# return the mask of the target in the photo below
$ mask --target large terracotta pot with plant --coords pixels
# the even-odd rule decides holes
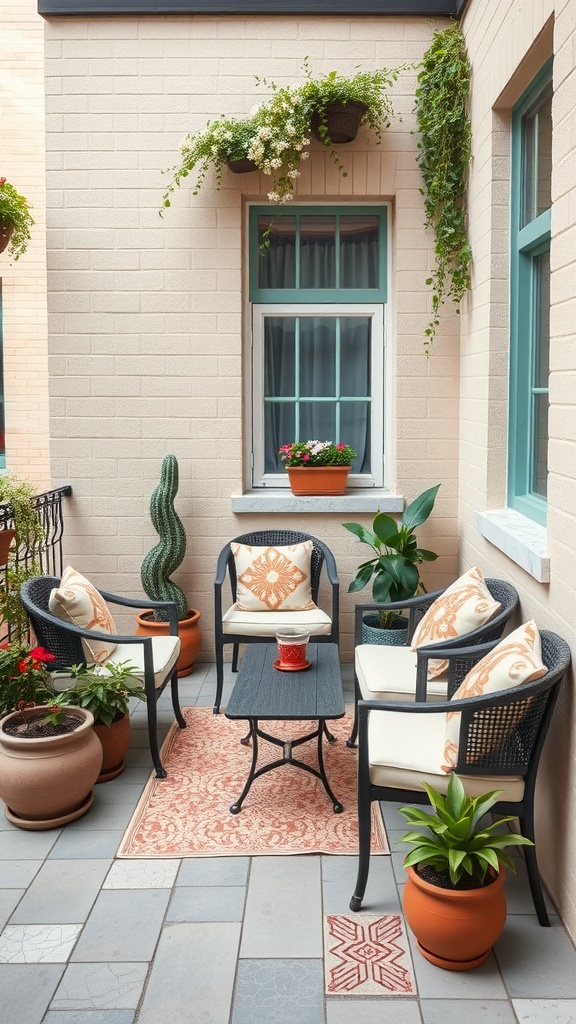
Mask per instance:
[[[505,873],[503,865],[515,871],[513,860],[502,851],[506,846],[533,845],[524,837],[500,828],[513,817],[505,817],[488,824],[482,821],[501,796],[501,791],[492,791],[474,798],[467,797],[460,779],[454,773],[449,780],[446,797],[424,782],[433,813],[414,807],[400,808],[400,812],[415,829],[399,839],[414,846],[403,862],[409,876],[404,888],[403,907],[406,920],[416,937],[421,954],[434,965],[453,971],[464,971],[477,967],[485,961],[504,928],[506,919],[506,903],[503,888]]]
[[[83,709],[68,705],[57,708],[46,705],[37,705],[10,713],[0,721],[0,796],[6,805],[5,815],[14,825],[27,830],[45,830],[63,825],[82,816],[91,806],[93,799],[92,787],[96,781],[102,764],[102,748],[92,729],[94,719],[91,713]]]
[[[160,538],[159,543],[147,553],[142,564],[141,577],[143,589],[150,599],[176,602],[178,618],[178,635],[181,641],[181,651],[178,661],[178,676],[188,675],[192,671],[201,643],[201,635],[199,625],[200,612],[190,609],[185,595],[179,586],[170,579],[170,575],[180,566],[186,552],[186,536],[183,525],[175,510],[174,500],[177,493],[179,480],[177,458],[173,455],[166,455],[162,462],[161,479],[151,498],[150,513],[153,525]],[[137,616],[136,635],[169,635],[169,622],[155,618],[154,611],[146,610]]]
[[[411,598],[424,591],[417,566],[424,561],[437,560],[437,553],[418,547],[415,535],[416,528],[426,521],[432,511],[440,484],[423,492],[406,507],[399,522],[383,512],[378,512],[374,518],[371,531],[358,523],[344,523],[343,527],[372,549],[377,556],[360,565],[355,579],[349,584],[348,593],[360,592],[373,578],[372,593],[374,602],[378,604],[397,603]],[[399,616],[397,608],[392,610],[382,609],[375,613],[364,613],[362,625],[362,642],[402,646],[407,641],[407,621]]]

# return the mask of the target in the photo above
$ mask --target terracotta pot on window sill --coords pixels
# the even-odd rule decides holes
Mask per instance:
[[[315,467],[287,467],[291,490],[294,495],[299,496],[328,495],[344,495],[351,466],[317,466]]]

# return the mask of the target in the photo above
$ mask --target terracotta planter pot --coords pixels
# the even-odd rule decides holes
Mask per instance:
[[[287,467],[291,490],[294,495],[300,496],[323,495],[341,495],[345,493],[347,481],[351,466],[331,466],[317,467]]]
[[[339,144],[352,142],[356,137],[361,120],[367,108],[362,104],[351,102],[346,104],[334,103],[326,107],[326,113],[325,122],[328,135],[332,143]],[[321,120],[319,114],[314,114],[312,120],[312,129],[315,136],[319,141],[323,141],[319,131]]]
[[[8,555],[10,547],[16,535],[15,529],[5,529],[0,531],[0,566],[6,566],[8,559]]]
[[[233,160],[227,160],[226,164],[229,170],[233,173],[239,174],[252,172],[258,169],[257,164],[250,159],[244,158],[245,159]]]
[[[14,225],[4,222],[0,222],[0,253],[4,252],[8,246],[14,231]]]
[[[72,706],[65,706],[63,711],[76,713],[82,720],[80,725],[70,733],[42,738],[30,738],[9,735],[3,727],[17,716],[17,711],[0,720],[0,796],[6,803],[6,816],[14,825],[27,830],[43,830],[60,826],[83,815],[91,805],[93,800],[92,787],[96,781],[102,764],[102,747],[92,728],[94,716],[87,710]],[[46,711],[45,706],[38,706],[32,713],[40,718]]]
[[[181,642],[181,651],[178,661],[178,677],[191,674],[201,643],[201,632],[199,626],[200,611],[190,610],[188,619],[178,621],[178,632]],[[169,623],[153,621],[153,610],[147,610],[136,616],[137,624],[136,635],[169,635]]]
[[[418,946],[424,957],[432,963],[447,970],[464,971],[477,967],[487,959],[493,946],[503,931],[506,918],[506,904],[503,888],[506,872],[502,867],[498,876],[491,884],[480,888],[465,890],[444,889],[430,884],[419,877],[414,868],[408,867],[408,878],[404,889],[403,906],[406,919],[418,941]]]
[[[94,724],[93,729],[102,747],[103,755],[102,767],[97,780],[98,783],[106,782],[116,777],[123,772],[125,767],[124,759],[130,743],[130,720],[129,715],[125,715],[108,725]]]

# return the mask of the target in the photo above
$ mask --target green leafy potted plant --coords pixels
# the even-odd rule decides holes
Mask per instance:
[[[28,579],[40,574],[39,551],[44,535],[43,527],[33,501],[35,493],[33,486],[27,481],[19,479],[10,473],[0,476],[0,504],[9,506],[9,512],[14,528],[0,532],[0,538],[8,543],[7,548],[4,544],[3,559],[0,564],[5,565],[5,589],[0,592],[0,620],[8,626],[9,636],[23,641],[28,634],[28,624],[25,612],[19,596],[22,584]]]
[[[304,442],[296,442],[283,445],[279,450],[279,454],[287,469],[292,493],[296,495],[337,495],[344,494],[352,462],[357,453],[347,444],[328,441],[311,440]]]
[[[103,752],[102,766],[97,782],[105,782],[116,777],[125,769],[124,759],[130,743],[130,726],[129,707],[131,697],[146,701],[146,694],[136,674],[138,670],[128,662],[115,663],[109,662],[105,666],[95,665],[86,666],[80,665],[71,666],[69,674],[59,674],[59,691],[54,698],[54,704],[58,706],[71,704],[90,711],[94,718],[93,728],[101,744]]]
[[[417,566],[424,561],[434,561],[438,557],[434,552],[418,547],[415,532],[416,528],[427,520],[433,508],[440,484],[423,492],[406,507],[399,522],[381,511],[374,518],[371,531],[357,523],[343,523],[344,527],[362,542],[372,548],[376,556],[359,566],[356,576],[349,586],[348,592],[353,593],[360,591],[373,579],[372,594],[375,603],[399,602],[413,597],[424,590]],[[406,642],[407,623],[393,610],[388,611],[384,609],[373,615],[365,615],[363,621],[363,642],[368,643],[401,644]]]
[[[56,827],[78,818],[88,810],[93,800],[92,787],[98,776],[102,762],[102,748],[92,729],[94,716],[84,708],[57,701],[50,684],[49,665],[55,657],[40,647],[34,647],[18,640],[0,643],[0,796],[6,805],[5,815],[14,825],[27,830],[41,830]]]
[[[467,237],[465,196],[471,152],[471,127],[468,110],[471,70],[467,55],[464,35],[456,23],[451,28],[434,33],[432,44],[424,56],[416,93],[416,113],[420,134],[418,162],[422,174],[424,187],[425,225],[433,228],[435,236],[435,270],[425,283],[432,287],[432,319],[425,330],[425,348],[427,356],[439,324],[439,312],[446,299],[452,299],[457,308],[470,285],[471,248]]]
[[[504,927],[506,916],[506,904],[503,888],[506,867],[515,872],[514,862],[503,850],[509,846],[532,845],[531,840],[501,828],[514,818],[509,816],[487,823],[486,816],[498,801],[502,791],[491,791],[473,798],[467,797],[460,778],[452,773],[445,796],[423,781],[433,812],[416,807],[401,807],[400,812],[414,828],[398,841],[414,846],[403,862],[409,876],[404,889],[403,907],[406,920],[417,938],[420,951],[431,963],[449,970],[467,970],[484,963]]]
[[[150,513],[153,525],[160,538],[158,544],[153,547],[144,558],[141,569],[141,580],[144,591],[151,600],[162,601],[170,600],[176,602],[178,618],[178,632],[181,642],[181,651],[178,661],[178,676],[184,676],[191,672],[201,644],[201,637],[199,625],[200,612],[189,608],[187,599],[181,588],[170,579],[171,574],[180,566],[186,552],[186,534],[182,523],[175,510],[174,503],[179,483],[178,463],[175,455],[168,455],[163,458],[160,482],[151,496]],[[169,635],[169,624],[160,612],[157,616],[152,610],[145,610],[137,616],[137,635]]]
[[[24,196],[17,192],[13,185],[4,177],[0,177],[0,254],[8,247],[8,251],[15,261],[26,252],[31,235],[31,227],[35,224],[30,212],[30,204]]]

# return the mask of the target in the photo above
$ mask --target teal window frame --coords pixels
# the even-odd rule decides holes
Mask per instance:
[[[536,375],[540,354],[539,350],[541,314],[538,299],[538,266],[536,258],[550,249],[551,229],[551,208],[547,209],[522,226],[528,177],[526,164],[527,156],[523,134],[524,118],[552,82],[552,60],[550,58],[512,110],[510,264],[510,355],[508,465],[508,505],[536,523],[545,526],[547,517],[547,500],[532,489],[533,469],[535,463],[537,436],[535,426],[538,396],[547,393],[548,389],[537,386]],[[537,160],[537,146],[534,151]]]

